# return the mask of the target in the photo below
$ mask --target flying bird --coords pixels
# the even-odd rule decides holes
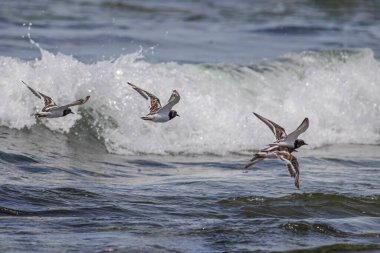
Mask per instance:
[[[296,149],[304,145],[308,145],[302,139],[298,139],[299,135],[300,135],[308,129],[309,125],[309,119],[307,118],[304,119],[297,129],[288,135],[286,133],[284,129],[284,128],[270,120],[254,112],[253,114],[266,124],[274,134],[276,140],[272,143],[267,145],[272,146],[277,146],[286,147],[288,148],[290,152],[296,151]]]
[[[69,114],[74,114],[71,109],[70,107],[84,104],[85,103],[89,100],[90,96],[86,96],[85,98],[79,99],[69,104],[63,106],[59,106],[48,96],[40,92],[39,92],[32,88],[27,84],[23,81],[22,81],[33,94],[40,99],[44,99],[44,106],[41,111],[31,115],[36,116],[39,118],[45,117],[48,118],[56,118],[65,116]]]
[[[309,122],[308,118],[305,118],[297,129],[288,135],[286,133],[283,127],[264,117],[256,113],[253,114],[262,121],[268,126],[275,136],[275,141],[269,145],[265,148],[256,153],[249,163],[244,166],[246,170],[250,167],[267,158],[277,158],[285,162],[291,177],[295,179],[295,185],[299,190],[300,186],[299,169],[299,164],[297,158],[291,153],[300,147],[307,144],[302,139],[298,139],[299,135],[300,135],[307,130],[309,126]]]
[[[180,98],[180,97],[179,93],[175,90],[173,90],[171,95],[166,105],[162,107],[160,101],[156,96],[149,92],[144,90],[129,82],[127,83],[143,97],[148,100],[149,98],[150,100],[150,109],[149,113],[145,116],[140,119],[163,123],[168,121],[171,120],[177,116],[180,117],[176,110],[172,110],[173,106],[177,104],[179,102]]]

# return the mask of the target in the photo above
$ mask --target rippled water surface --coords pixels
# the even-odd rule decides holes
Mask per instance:
[[[380,83],[378,1],[271,1],[102,1],[1,1],[0,9],[0,252],[380,252]],[[300,164],[301,189],[297,191],[284,163],[277,160],[264,160],[245,174],[242,169],[254,152],[274,140],[266,126],[252,115],[253,110],[284,126],[289,134],[307,116],[311,126],[301,137],[310,145],[300,148],[296,155]],[[166,102],[172,89],[178,89],[182,99],[175,108],[181,116],[165,124],[150,124],[139,119],[147,112],[147,103],[127,85],[129,80],[152,92]],[[21,80],[52,97],[59,104],[73,101],[90,93],[91,99],[84,105],[74,109],[76,114],[59,119],[37,120],[29,115],[41,108],[42,103],[22,85]]]
[[[38,144],[31,144],[35,134],[41,134],[41,127],[33,127],[31,131],[16,131],[2,128],[1,134],[3,142],[11,147],[0,155],[2,175],[0,191],[1,203],[0,212],[2,241],[1,246],[2,251],[19,251],[58,252],[66,251],[115,252],[173,252],[277,251],[307,249],[374,250],[380,250],[378,245],[380,234],[380,190],[378,146],[358,145],[330,146],[300,153],[301,173],[301,190],[296,190],[285,166],[278,161],[270,160],[264,162],[248,173],[243,173],[242,168],[247,160],[247,156],[204,156],[190,157],[168,156],[125,156],[105,154],[101,148],[87,147],[73,143],[64,135],[58,135],[57,141],[41,151]],[[49,132],[46,137],[54,137]],[[345,151],[340,154],[334,150]]]

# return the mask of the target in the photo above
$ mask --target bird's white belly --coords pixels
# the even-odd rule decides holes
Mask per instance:
[[[169,121],[169,116],[167,115],[157,114],[155,115],[154,116],[153,121],[155,122],[159,122],[161,123]]]
[[[294,144],[292,143],[285,142],[281,141],[283,142],[278,142],[267,145],[271,147],[276,146],[291,148],[294,148]]]
[[[41,117],[54,118],[62,117],[63,116],[63,112],[61,111],[52,111],[48,112],[40,112],[36,114]]]

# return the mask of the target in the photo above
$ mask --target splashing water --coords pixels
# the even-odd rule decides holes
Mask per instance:
[[[108,151],[123,154],[146,153],[164,154],[171,153],[197,154],[206,153],[222,154],[260,148],[274,139],[265,125],[253,116],[252,111],[257,112],[283,126],[289,133],[297,127],[306,116],[310,118],[310,129],[301,136],[312,148],[334,143],[353,143],[374,144],[379,143],[380,121],[379,97],[380,91],[380,78],[379,63],[369,49],[350,51],[307,52],[286,55],[275,60],[262,62],[252,66],[179,64],[174,62],[152,64],[145,61],[141,51],[131,54],[121,56],[115,60],[85,64],[70,56],[59,53],[55,55],[40,48],[42,58],[31,61],[24,61],[16,58],[0,57],[1,72],[0,81],[3,105],[0,109],[0,125],[18,129],[35,125],[37,120],[29,115],[44,105],[21,84],[22,79],[34,88],[51,96],[57,104],[67,103],[90,94],[91,98],[88,103],[75,109],[81,113],[58,119],[40,121],[50,130],[65,133],[73,131],[75,125],[86,124],[94,131],[87,131],[104,142]],[[166,103],[173,89],[177,89],[181,95],[181,101],[174,107],[181,116],[165,124],[156,124],[139,119],[147,113],[149,104],[127,85],[127,80],[134,83],[158,96],[162,104]]]

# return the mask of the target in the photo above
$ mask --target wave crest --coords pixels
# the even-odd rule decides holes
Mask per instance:
[[[224,154],[228,152],[242,152],[263,147],[274,139],[265,125],[251,114],[255,111],[277,122],[290,132],[307,116],[310,120],[310,128],[302,137],[313,148],[328,144],[345,143],[375,144],[379,142],[380,122],[380,108],[378,96],[380,92],[380,79],[379,62],[375,59],[371,50],[291,53],[277,59],[249,66],[179,64],[174,62],[164,63],[147,63],[140,52],[121,56],[115,60],[85,64],[70,56],[59,54],[55,55],[41,49],[41,59],[28,61],[7,57],[0,57],[0,63],[3,73],[0,79],[2,90],[1,98],[5,106],[0,108],[0,125],[18,129],[35,125],[37,120],[30,116],[36,107],[41,108],[43,102],[36,99],[21,83],[22,79],[38,90],[50,95],[58,103],[70,102],[80,97],[91,94],[90,102],[78,108],[82,113],[59,119],[40,121],[52,131],[67,132],[78,127],[78,122],[89,127],[89,133],[104,142],[108,151],[123,154],[150,153],[159,154],[188,153],[207,153]],[[148,103],[125,83],[131,81],[157,95],[164,104],[170,96],[171,90],[176,89],[181,93],[181,101],[175,108],[181,116],[165,124],[153,124],[139,119],[148,112]]]

